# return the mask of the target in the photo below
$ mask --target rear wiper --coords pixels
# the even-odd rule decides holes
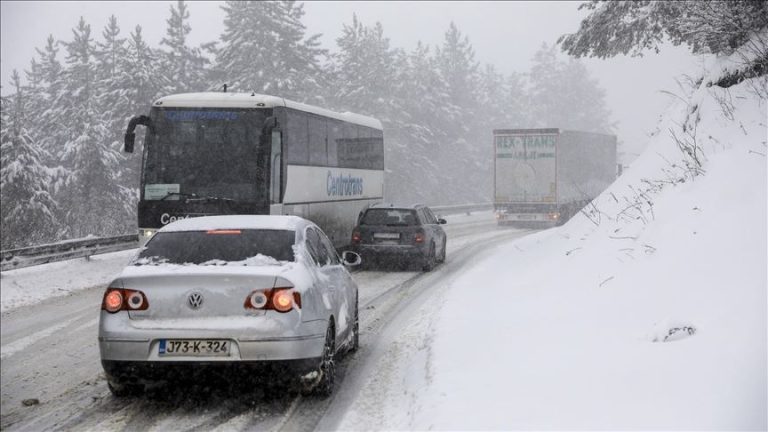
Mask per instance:
[[[162,201],[172,196],[189,197],[194,198],[198,196],[193,193],[189,193],[173,192],[169,192],[164,196],[158,200]]]

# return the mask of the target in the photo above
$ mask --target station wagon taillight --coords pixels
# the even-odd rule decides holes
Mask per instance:
[[[423,233],[417,232],[414,237],[414,239],[415,243],[423,243],[425,238]]]
[[[301,308],[301,294],[293,290],[294,287],[278,287],[272,289],[256,290],[249,294],[244,303],[245,309],[270,310],[274,310],[283,313],[288,312],[295,307]]]
[[[149,305],[146,297],[143,292],[135,290],[115,288],[109,288],[106,290],[102,304],[102,310],[112,313],[115,313],[122,310],[147,310]]]

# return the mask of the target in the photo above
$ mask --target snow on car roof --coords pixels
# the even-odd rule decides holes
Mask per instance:
[[[314,106],[292,101],[274,96],[250,93],[202,92],[200,93],[189,93],[165,96],[155,101],[153,105],[159,107],[208,108],[269,108],[277,106],[282,106],[344,121],[381,130],[382,126],[381,122],[375,118],[348,112],[340,113]]]
[[[232,229],[262,229],[285,230],[296,231],[312,223],[298,216],[266,215],[225,215],[223,216],[212,216],[198,217],[183,219],[173,222],[160,229],[159,232],[197,231]]]

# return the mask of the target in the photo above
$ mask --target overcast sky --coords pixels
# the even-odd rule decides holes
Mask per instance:
[[[561,34],[575,32],[586,11],[579,11],[577,2],[317,2],[306,2],[304,22],[310,34],[321,33],[324,47],[333,51],[343,24],[350,22],[354,12],[366,25],[380,20],[393,46],[412,49],[419,40],[431,45],[440,44],[450,21],[455,22],[461,31],[470,38],[478,61],[493,64],[503,73],[528,71],[534,53],[544,43],[553,44]],[[0,71],[4,95],[9,92],[8,83],[12,69],[26,69],[37,47],[43,47],[49,33],[58,39],[68,40],[81,15],[91,25],[94,38],[99,38],[108,17],[114,13],[125,36],[137,25],[141,25],[145,38],[155,47],[164,35],[171,2],[19,2],[2,0],[0,4]],[[650,52],[641,58],[620,57],[608,60],[584,60],[589,69],[607,92],[607,101],[617,125],[617,136],[624,142],[629,153],[637,153],[644,145],[646,136],[654,127],[656,120],[671,100],[659,90],[680,92],[674,79],[684,73],[695,74],[700,64],[684,47],[668,46],[658,55]],[[191,44],[196,45],[218,39],[223,30],[224,15],[219,2],[190,2]]]

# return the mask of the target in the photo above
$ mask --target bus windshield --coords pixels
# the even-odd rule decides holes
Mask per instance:
[[[153,122],[153,129],[148,135],[142,182],[144,200],[177,200],[184,197],[214,198],[253,202],[265,201],[268,196],[269,162],[269,146],[261,143],[260,136],[264,121],[271,111],[267,109],[174,108],[153,108],[151,115]]]

